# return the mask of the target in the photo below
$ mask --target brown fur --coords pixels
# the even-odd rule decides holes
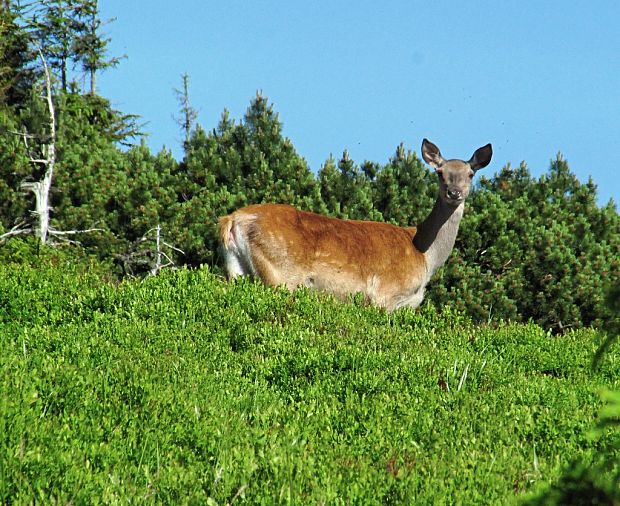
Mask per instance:
[[[288,205],[267,204],[248,206],[220,219],[220,240],[226,250],[238,244],[235,234],[243,235],[250,247],[251,260],[254,270],[253,274],[269,285],[283,284],[292,289],[300,285],[306,285],[342,296],[351,293],[362,292],[371,300],[383,306],[392,307],[398,299],[410,295],[411,289],[421,287],[425,274],[425,257],[412,246],[412,239],[416,231],[414,227],[404,228],[385,223],[366,221],[343,220],[298,210]]]
[[[445,262],[453,248],[463,210],[463,204],[470,191],[472,178],[477,170],[486,166],[491,161],[492,149],[490,143],[478,149],[468,162],[461,160],[445,160],[436,146],[425,138],[422,145],[422,155],[425,161],[435,168],[439,178],[439,195],[429,216],[417,227],[401,227],[379,222],[343,220],[298,210],[288,205],[268,204],[248,206],[220,219],[220,238],[229,277],[251,275],[270,285],[286,285],[290,290],[302,285],[342,296],[360,292],[370,301],[389,309],[405,306],[417,307],[423,299],[425,286],[434,272]]]

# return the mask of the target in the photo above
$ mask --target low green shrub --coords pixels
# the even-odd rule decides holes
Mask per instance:
[[[473,325],[465,316],[448,311],[439,314],[432,306],[389,313],[356,299],[346,304],[306,290],[273,290],[247,280],[226,283],[206,269],[169,271],[156,278],[114,284],[97,275],[63,268],[1,265],[0,270],[0,482],[0,503],[54,502],[229,503],[245,499],[248,503],[403,504],[506,504],[557,481],[568,464],[577,457],[591,458],[600,446],[614,441],[611,432],[596,440],[587,437],[600,404],[598,389],[618,387],[619,359],[610,355],[593,374],[589,364],[602,337],[587,328],[555,337],[533,324]]]

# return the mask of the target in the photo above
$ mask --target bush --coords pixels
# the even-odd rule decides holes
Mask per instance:
[[[41,267],[0,265],[0,301],[0,435],[0,502],[208,502],[222,504],[244,497],[250,503],[292,502],[297,503],[504,503],[558,479],[564,465],[579,455],[591,458],[599,445],[610,443],[606,434],[595,445],[587,433],[598,404],[597,389],[617,386],[620,362],[611,358],[593,375],[588,367],[599,336],[588,329],[553,337],[534,324],[473,327],[466,317],[448,309],[440,314],[431,307],[388,313],[357,300],[344,304],[316,292],[275,290],[246,280],[225,284],[207,269],[170,271],[141,281],[126,281],[117,286],[91,273],[44,263]]]

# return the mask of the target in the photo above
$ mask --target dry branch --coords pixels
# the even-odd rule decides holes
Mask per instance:
[[[164,249],[164,247],[184,255],[185,253],[180,249],[171,245],[163,240],[161,236],[161,226],[158,226],[148,230],[144,236],[134,242],[130,251],[126,253],[116,254],[115,257],[120,264],[125,273],[130,276],[134,276],[142,272],[143,274],[148,268],[148,275],[157,275],[162,269],[176,265],[174,261]],[[155,242],[153,249],[145,248],[144,242]]]

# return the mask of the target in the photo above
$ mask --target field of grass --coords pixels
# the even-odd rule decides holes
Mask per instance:
[[[57,503],[281,504],[513,504],[555,481],[575,458],[587,460],[615,437],[612,433],[596,440],[588,437],[601,404],[599,394],[602,387],[618,388],[620,360],[611,353],[595,373],[589,365],[601,337],[589,329],[553,337],[534,325],[492,324],[477,327],[450,311],[439,314],[429,307],[390,313],[355,302],[346,304],[306,291],[271,290],[247,281],[225,283],[207,270],[164,272],[160,277],[116,285],[67,266],[0,266],[0,503]]]

